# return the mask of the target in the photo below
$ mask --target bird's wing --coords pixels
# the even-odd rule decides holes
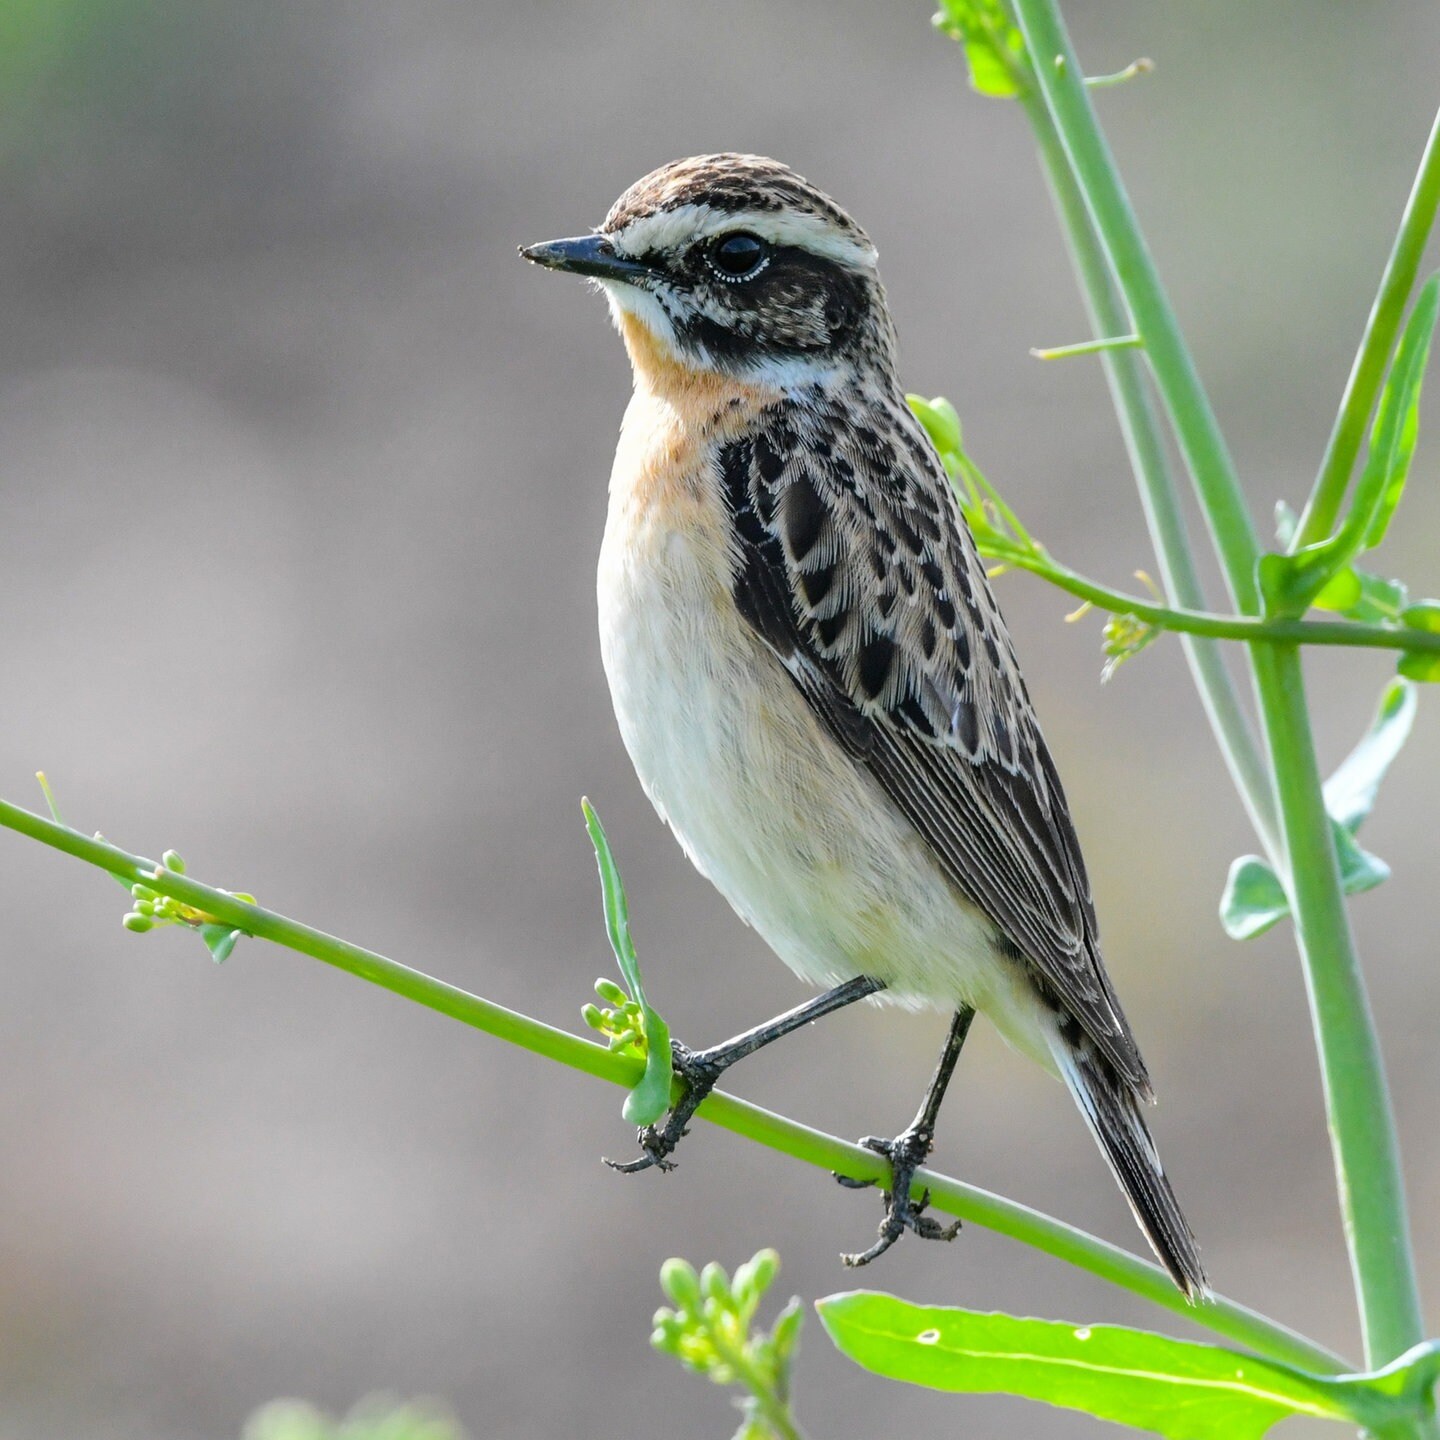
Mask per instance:
[[[730,527],[733,594],[740,612],[767,643],[834,738],[869,772],[930,846],[948,877],[989,919],[1053,1003],[1079,1023],[1124,1077],[1148,1089],[1143,1063],[1100,960],[1093,904],[1073,822],[973,541],[930,441],[899,398],[866,396],[863,411],[815,393],[766,410],[753,431],[720,452],[721,487]]]

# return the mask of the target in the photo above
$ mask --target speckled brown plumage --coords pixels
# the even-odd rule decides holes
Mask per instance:
[[[975,1010],[987,1015],[1012,1044],[1065,1079],[1159,1257],[1190,1296],[1206,1286],[1195,1243],[1159,1162],[1140,1105],[1151,1094],[1148,1074],[1102,963],[1096,917],[1075,828],[986,575],[937,455],[906,403],[897,373],[895,334],[869,237],[828,196],[779,163],[749,155],[705,155],[665,166],[629,187],[595,234],[532,249],[536,262],[589,275],[603,287],[633,363],[635,386],[616,457],[598,582],[602,655],[622,736],[648,795],[694,862],[799,976],[833,989],[814,1003],[823,1009],[861,997],[954,1009],[951,1034],[922,1109],[900,1138],[873,1144],[892,1164],[881,1238],[856,1261],[873,1259],[907,1229],[934,1239],[951,1235],[909,1201],[908,1178],[930,1149],[939,1102]],[[639,1166],[665,1165],[702,1093],[753,1041],[740,1037],[699,1056],[680,1048],[690,1092],[662,1127],[642,1131]]]
[[[719,453],[732,524],[735,599],[835,738],[868,770],[934,850],[948,876],[996,925],[1059,1011],[1072,1016],[1127,1081],[1148,1088],[1145,1068],[1100,961],[1096,916],[1074,826],[989,583],[937,455],[896,389],[864,377],[852,392],[797,393],[760,413],[746,439],[732,442]]]

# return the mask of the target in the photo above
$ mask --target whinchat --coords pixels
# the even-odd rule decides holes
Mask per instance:
[[[799,977],[830,990],[787,1015],[705,1052],[675,1047],[688,1092],[662,1125],[641,1132],[642,1158],[625,1169],[664,1164],[697,1106],[728,1064],[802,1023],[863,997],[956,1012],[939,1066],[915,1121],[895,1140],[866,1140],[892,1164],[879,1240],[851,1262],[871,1260],[908,1228],[932,1238],[953,1235],[927,1215],[913,1175],[930,1152],[939,1104],[975,1010],[1069,1087],[1151,1244],[1176,1283],[1193,1299],[1207,1286],[1195,1241],[1164,1173],[1140,1107],[1153,1096],[1146,1068],[1102,963],[1096,917],[1074,825],[985,571],[938,457],[897,381],[895,336],[871,240],[833,200],[784,165],[757,156],[718,153],[669,163],[627,189],[595,233],[523,249],[532,262],[592,278],[604,293],[631,360],[635,381],[614,464],[598,578],[601,649],[620,731],[645,791],[695,864]]]

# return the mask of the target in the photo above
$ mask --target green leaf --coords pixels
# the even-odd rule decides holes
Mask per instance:
[[[1319,1377],[1243,1352],[1116,1326],[1084,1326],[955,1308],[918,1306],[875,1292],[850,1292],[818,1301],[820,1319],[839,1350],[865,1369],[886,1377],[949,1392],[1014,1394],[1181,1440],[1260,1440],[1279,1420],[1303,1414],[1373,1428],[1428,1414],[1428,1386],[1435,1378],[1434,1342],[1402,1357],[1403,1365],[1367,1376]]]
[[[1431,633],[1440,633],[1440,601],[1426,599],[1416,602],[1403,610],[1399,618],[1404,625]]]
[[[1361,581],[1353,567],[1348,566],[1333,574],[1310,603],[1316,608],[1336,612],[1345,612],[1360,602],[1362,596]]]
[[[1392,874],[1388,864],[1362,847],[1354,837],[1373,807],[1384,776],[1411,732],[1417,703],[1414,687],[1405,679],[1395,679],[1383,691],[1369,729],[1324,785],[1324,803],[1331,820],[1343,891],[1348,894],[1362,893],[1380,884]],[[1244,940],[1259,935],[1290,913],[1288,898],[1274,870],[1259,856],[1245,855],[1232,862],[1219,906],[1221,924],[1231,939]],[[1435,659],[1440,657],[1406,656],[1401,659]]]
[[[1417,440],[1421,391],[1432,336],[1440,310],[1440,275],[1437,271],[1422,288],[1396,348],[1372,428],[1366,462],[1356,489],[1351,511],[1334,536],[1290,554],[1266,554],[1258,561],[1257,578],[1268,615],[1299,615],[1314,602],[1326,608],[1347,611],[1362,599],[1344,573],[1356,554],[1381,544],[1403,493]]]
[[[1225,932],[1233,939],[1240,941],[1258,936],[1289,914],[1289,902],[1283,887],[1272,868],[1257,855],[1245,855],[1232,862],[1220,902],[1220,919]]]
[[[1245,855],[1232,862],[1220,902],[1219,913],[1222,926],[1231,939],[1245,940],[1259,935],[1290,914],[1290,904],[1282,885],[1272,868],[1259,856]],[[1393,873],[1387,863],[1359,845],[1350,829],[1332,819],[1331,823],[1343,891],[1347,894],[1363,893],[1381,884]]]
[[[1427,683],[1440,682],[1440,654],[1415,651],[1401,655],[1397,668],[1400,675],[1410,680]],[[1403,610],[1399,618],[1405,626],[1430,633],[1440,633],[1440,600],[1421,600]]]
[[[1419,683],[1440,683],[1440,655],[1422,652],[1410,652],[1402,655],[1397,664],[1397,671],[1400,676]]]
[[[1332,818],[1352,836],[1373,808],[1380,783],[1410,734],[1417,706],[1415,688],[1403,679],[1395,679],[1383,691],[1369,729],[1324,785],[1325,806]]]
[[[1363,849],[1355,839],[1353,833],[1344,826],[1332,821],[1332,828],[1341,878],[1342,890],[1347,894],[1362,893],[1376,887],[1391,876],[1392,872],[1388,864],[1377,856]]]
[[[1394,624],[1408,603],[1407,588],[1403,582],[1374,574],[1349,565],[1334,574],[1311,602],[1316,608],[1340,613],[1351,619],[1368,624]]]
[[[1378,407],[1365,466],[1356,496],[1376,495],[1361,546],[1366,550],[1380,545],[1403,493],[1418,435],[1421,390],[1432,337],[1440,310],[1440,271],[1423,285],[1398,344],[1392,364]]]
[[[1020,78],[1026,64],[1024,40],[1020,31],[1012,24],[1004,7],[998,0],[942,0],[941,9],[933,18],[935,27],[961,45],[969,71],[970,85],[980,94],[1000,98],[1013,97],[1021,92]]]
[[[196,927],[216,964],[224,963],[230,956],[239,940],[246,933],[225,924],[204,922]]]
[[[1268,552],[1258,559],[1256,575],[1266,614],[1273,617],[1303,615],[1346,558],[1340,551],[1335,540],[1327,540],[1287,554]]]
[[[672,1079],[672,1059],[668,1026],[646,1000],[638,959],[630,934],[628,904],[622,880],[601,822],[587,799],[582,799],[582,812],[595,851],[601,882],[608,937],[631,996],[641,1007],[647,1050],[645,1069],[638,1084],[628,1093],[622,1112],[626,1120],[641,1127],[655,1123],[669,1108]]]
[[[1344,612],[1348,618],[1368,624],[1395,623],[1408,604],[1407,586],[1401,581],[1380,576],[1352,567],[1352,571],[1359,578],[1361,594],[1359,601]]]

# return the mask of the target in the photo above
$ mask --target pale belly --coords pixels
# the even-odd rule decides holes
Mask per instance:
[[[646,792],[694,863],[799,976],[824,986],[864,973],[886,982],[885,1000],[950,1008],[964,1001],[988,1013],[1012,1042],[1050,1064],[1033,994],[1018,965],[995,952],[990,924],[948,884],[922,838],[821,728],[785,671],[734,609],[717,576],[723,572],[703,533],[663,531],[653,519],[642,522],[643,535],[611,516],[597,580],[602,654],[622,737]]]

